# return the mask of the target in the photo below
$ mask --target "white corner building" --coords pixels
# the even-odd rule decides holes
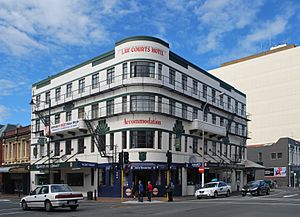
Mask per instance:
[[[246,98],[245,94],[169,50],[169,44],[157,38],[144,36],[134,36],[117,42],[113,50],[36,83],[32,86],[32,135],[31,158],[31,187],[45,183],[67,183],[75,190],[85,193],[89,191],[97,192],[98,197],[119,197],[121,193],[121,173],[118,164],[119,152],[129,152],[129,162],[124,168],[124,190],[131,188],[139,179],[145,184],[150,180],[160,196],[165,194],[167,163],[166,151],[172,152],[172,162],[170,168],[171,179],[176,186],[175,195],[192,195],[200,184],[201,178],[198,168],[204,161],[205,171],[205,183],[215,178],[226,181],[235,189],[237,181],[242,185],[246,181],[245,162],[245,149],[247,134]]]

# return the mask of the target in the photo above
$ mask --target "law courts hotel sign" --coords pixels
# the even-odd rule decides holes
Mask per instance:
[[[121,55],[127,54],[130,53],[151,53],[156,54],[161,56],[165,56],[167,52],[162,49],[156,47],[150,46],[138,45],[140,46],[134,46],[122,48],[123,49],[118,50],[118,54]]]

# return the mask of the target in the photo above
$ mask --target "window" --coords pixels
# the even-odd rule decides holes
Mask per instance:
[[[92,119],[98,118],[99,117],[98,110],[99,112],[99,107],[98,103],[93,105],[92,106]]]
[[[123,131],[122,134],[122,149],[127,149],[127,131]]]
[[[112,99],[113,100],[108,100],[107,103],[106,108],[108,117],[110,115],[112,115],[114,114],[114,100]]]
[[[138,61],[136,62],[131,62],[130,67],[131,65],[131,71],[130,73],[131,77],[149,77],[154,78],[155,70],[155,63],[151,62],[143,61]]]
[[[59,156],[60,154],[60,142],[55,142],[54,146],[55,144],[54,151],[54,156]]]
[[[48,194],[49,192],[49,186],[42,186],[39,192],[37,193],[40,194]]]
[[[43,145],[42,143],[40,146],[40,153],[39,153],[41,158],[44,157],[45,147],[44,143]]]
[[[182,88],[183,90],[187,90],[187,76],[186,75],[182,75]]]
[[[208,119],[208,115],[207,111],[204,111],[204,117],[203,118],[206,123]]]
[[[84,186],[84,174],[82,173],[67,173],[67,184],[70,186]]]
[[[78,93],[83,93],[85,90],[85,78],[79,80],[79,84]]]
[[[204,139],[204,154],[207,154],[207,150],[208,144],[207,146],[207,141],[208,140]]]
[[[238,113],[239,108],[238,110],[238,104],[239,104],[237,100],[235,102],[235,113]]]
[[[110,133],[110,150],[114,150],[114,133]]]
[[[100,150],[103,151],[106,149],[106,135],[104,134],[105,135],[100,135]]]
[[[202,91],[203,97],[204,98],[206,99],[207,97],[207,86],[203,84],[202,88],[204,89]]]
[[[143,95],[139,96],[131,96],[131,98],[130,103],[131,103],[130,107],[131,111],[155,111],[155,96],[152,96]]]
[[[107,71],[107,84],[115,83],[114,82],[114,75],[115,69],[113,68],[109,69]]]
[[[224,104],[224,99],[223,95],[219,95],[220,99],[220,106],[222,106],[223,108]]]
[[[181,145],[182,147],[181,140],[181,136],[177,136],[176,134],[175,141],[175,150],[177,151],[181,151]]]
[[[56,114],[55,117],[55,124],[59,124],[60,122],[60,114]]]
[[[72,111],[67,111],[66,114],[66,122],[73,120],[72,119]]]
[[[78,119],[84,119],[84,118],[85,114],[84,116],[85,111],[84,113],[84,107],[80,107],[82,108],[78,108]]]
[[[212,102],[215,103],[216,99],[216,92],[213,88],[212,90]]]
[[[123,114],[125,112],[127,112],[127,96],[123,96],[122,99],[122,110]]]
[[[198,138],[195,138],[194,136],[193,141],[193,147],[192,145],[193,149],[193,153],[197,153],[198,147]]]
[[[262,152],[259,152],[258,155],[258,162],[262,162]]]
[[[191,115],[193,115],[192,119],[195,120],[193,119],[198,119],[198,110],[195,106],[193,109],[193,114]]]
[[[92,89],[98,88],[99,86],[99,74],[98,73],[93,75],[92,76]]]
[[[50,100],[50,92],[51,91],[45,93],[45,103],[48,104],[49,104]]]
[[[175,101],[171,100],[169,100],[169,114],[174,116],[175,114]]]
[[[276,159],[276,153],[271,153],[271,159],[274,159],[272,160]]]
[[[239,124],[235,123],[235,134],[238,135],[239,131],[238,133],[239,130],[238,125]]]
[[[157,108],[158,112],[162,112],[162,97],[159,96],[158,99],[158,110]]]
[[[216,143],[214,140],[212,143],[212,155],[215,156],[216,154]]]
[[[195,80],[193,80],[193,84],[192,93],[195,95],[199,94],[198,93],[198,82]]]
[[[175,85],[175,72],[176,74],[175,70],[174,70],[170,68],[169,69],[169,82],[171,85]]]
[[[91,136],[91,139],[90,150],[92,154],[95,150],[95,140],[94,136]]]
[[[169,150],[172,150],[172,133],[169,133]]]
[[[187,105],[182,105],[182,118],[187,119]]]
[[[67,84],[66,89],[66,95],[67,99],[69,97],[71,97],[72,93],[72,83],[68,83],[70,84]]]
[[[242,106],[241,109],[241,115],[245,115],[245,104],[240,105]]]
[[[84,153],[84,138],[79,138],[78,141],[78,145],[77,150],[78,148],[78,154],[83,153]]]
[[[188,138],[189,137],[185,136],[185,152],[187,152],[188,144]]]
[[[72,150],[72,144],[71,140],[66,140],[65,143],[65,153],[66,155],[70,155]]]
[[[150,131],[150,130],[148,131],[130,131],[130,148],[154,148],[154,145],[155,131]]]
[[[216,115],[214,114],[212,114],[212,123],[215,124],[216,124]]]
[[[277,159],[282,159],[282,153],[277,153]]]
[[[60,100],[61,92],[61,88],[59,87],[60,88],[56,88],[55,91],[55,97],[56,101]]]
[[[156,148],[161,149],[162,147],[162,131],[158,131],[158,139],[157,144],[158,142],[158,147]]]
[[[220,126],[224,126],[224,118],[222,117],[220,117]]]
[[[39,107],[41,99],[41,95],[37,95],[36,98],[36,107]]]
[[[228,145],[226,144],[224,144],[224,156],[226,156],[227,158],[228,152]]]
[[[222,145],[224,145],[222,143],[218,143],[219,145],[220,150],[219,151],[220,155],[222,155],[222,150],[223,152],[222,147],[223,149]]]
[[[229,111],[231,107],[231,99],[228,95],[228,100],[227,107]]]
[[[158,64],[158,70],[157,79],[160,80],[162,79],[162,64]]]
[[[40,120],[38,119],[35,120],[35,124],[36,128],[35,131],[40,131]]]
[[[127,79],[128,69],[127,63],[123,63],[122,67],[123,65],[122,79],[124,79],[122,80]]]

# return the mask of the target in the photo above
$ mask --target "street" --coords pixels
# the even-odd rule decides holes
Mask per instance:
[[[239,195],[228,197],[230,198],[222,197],[215,199],[202,199],[198,200],[191,198],[179,199],[171,203],[155,200],[149,204],[149,202],[139,203],[135,201],[128,201],[124,203],[116,202],[115,203],[109,202],[102,203],[85,201],[81,203],[77,211],[71,211],[68,209],[57,209],[48,213],[43,210],[38,210],[24,211],[20,208],[17,200],[8,200],[0,199],[0,216],[30,217],[49,216],[87,217],[96,216],[110,217],[115,216],[158,216],[156,217],[165,216],[196,216],[203,215],[207,217],[213,216],[232,217],[251,217],[255,216],[274,217],[290,217],[299,215],[300,203],[300,190],[277,190],[270,193],[272,195],[256,197],[249,196],[243,197]]]

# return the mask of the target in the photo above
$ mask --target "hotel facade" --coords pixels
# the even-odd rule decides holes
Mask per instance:
[[[160,196],[164,194],[167,181],[167,151],[172,152],[171,179],[176,187],[175,195],[192,195],[201,182],[201,176],[198,169],[204,161],[205,171],[205,182],[215,178],[226,181],[235,189],[237,180],[242,184],[246,182],[245,157],[247,133],[246,96],[230,85],[215,77],[169,50],[169,44],[157,38],[141,36],[127,38],[116,43],[113,50],[65,71],[33,84],[31,167],[31,187],[48,182],[55,183],[67,183],[75,190],[84,192],[93,191],[97,192],[97,196],[121,196],[121,173],[118,164],[119,152],[129,152],[129,162],[124,168],[124,190],[131,187],[140,179],[145,184],[150,179]]]

